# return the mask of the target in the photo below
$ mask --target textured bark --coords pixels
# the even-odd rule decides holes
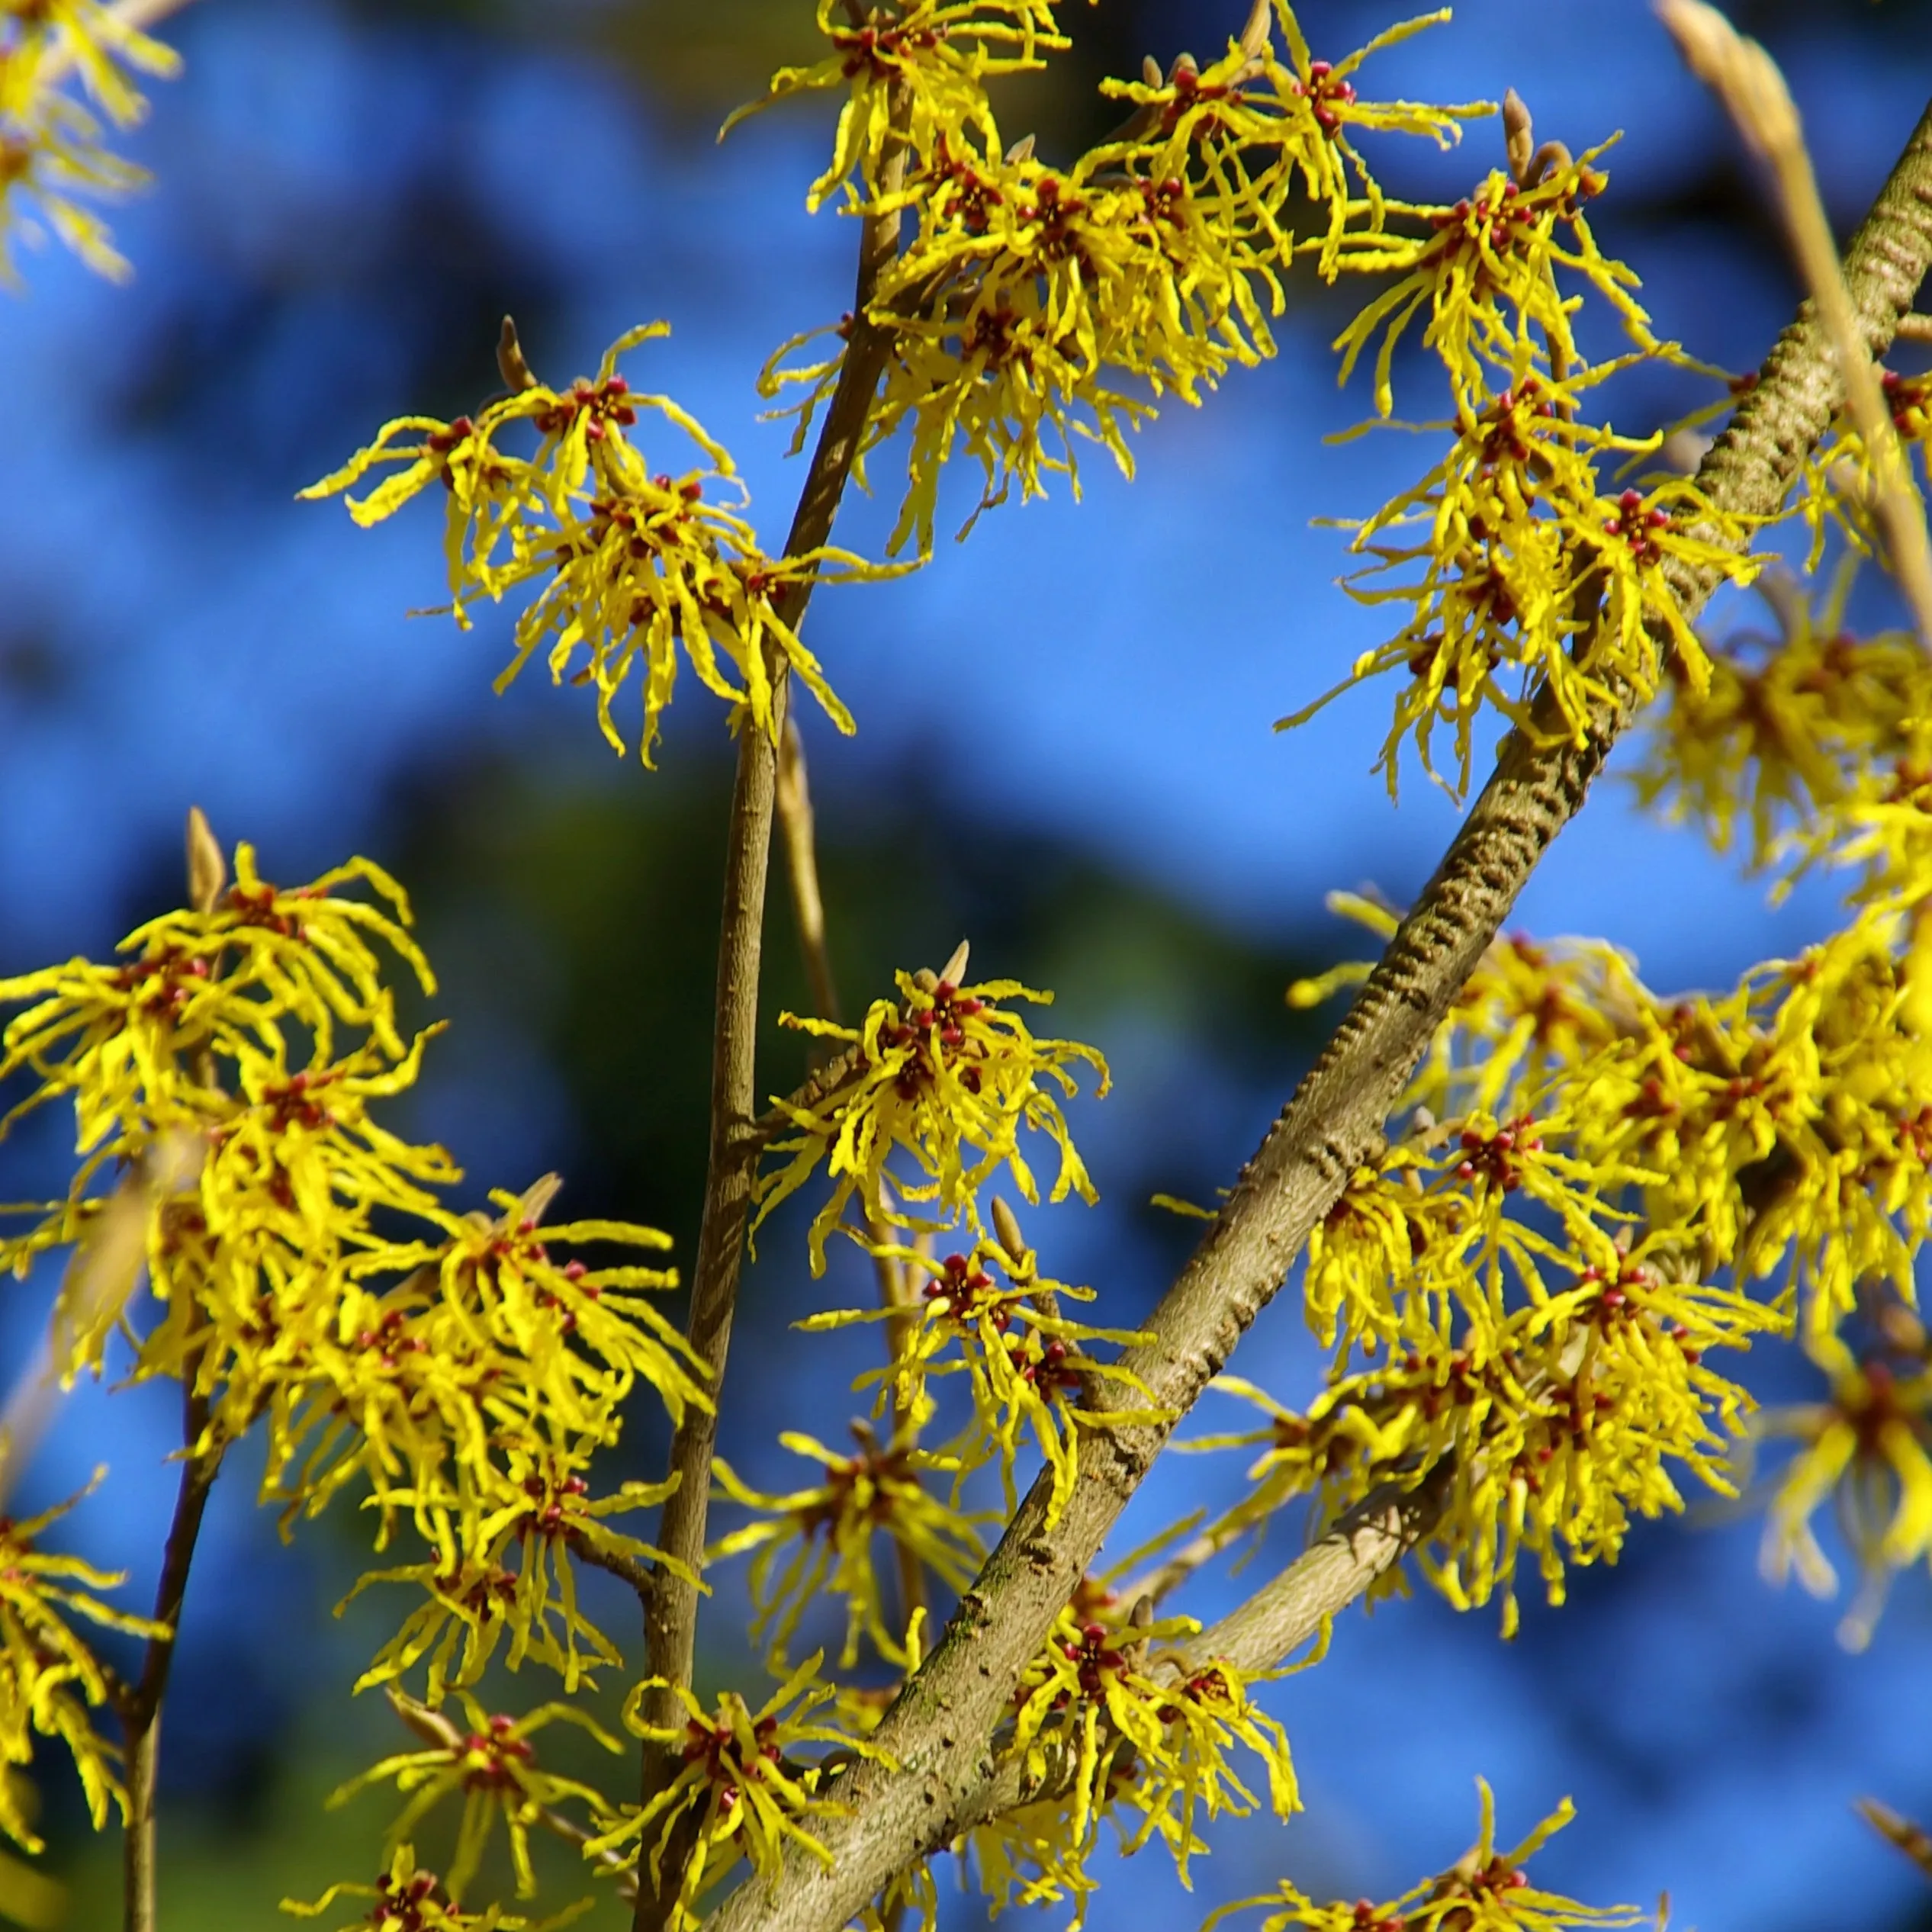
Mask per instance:
[[[1147,1325],[1152,1338],[1125,1358],[1162,1407],[1185,1413],[1284,1279],[1307,1236],[1381,1141],[1383,1127],[1427,1044],[1548,845],[1578,808],[1626,717],[1625,706],[1611,706],[1579,744],[1539,744],[1515,733],[1442,861],[1334,1037],[1250,1162],[1200,1246]],[[992,1742],[1020,1677],[1172,1430],[1169,1426],[1091,1431],[1082,1442],[1080,1478],[1058,1524],[1047,1526],[1048,1483],[1037,1481],[929,1657],[874,1738],[900,1769],[867,1764],[852,1776],[849,1812],[818,1827],[831,1862],[790,1856],[776,1883],[747,1880],[712,1916],[711,1932],[837,1932],[922,1849],[944,1843],[980,1801],[997,1771]],[[1751,515],[1776,511],[1837,402],[1834,356],[1807,308],[1772,349],[1757,385],[1701,466],[1700,481],[1719,509]],[[1884,352],[1932,259],[1932,113],[1927,114],[1850,249],[1846,278],[1875,355]],[[1687,614],[1698,612],[1715,580],[1684,570],[1674,587]]]

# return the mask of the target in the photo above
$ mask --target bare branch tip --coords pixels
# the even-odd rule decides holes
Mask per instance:
[[[190,808],[186,822],[186,858],[189,902],[194,911],[206,914],[214,909],[227,886],[229,876],[227,857],[204,811],[197,805]]]
[[[506,313],[502,320],[497,351],[497,365],[503,381],[511,391],[521,392],[538,386],[537,380],[526,359],[513,317]]]

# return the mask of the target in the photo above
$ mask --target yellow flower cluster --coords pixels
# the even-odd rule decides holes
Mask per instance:
[[[931,550],[940,471],[960,452],[980,466],[983,508],[1002,500],[1016,481],[1024,499],[1042,493],[1045,474],[1065,473],[1078,493],[1077,439],[1098,442],[1131,474],[1127,435],[1169,393],[1192,404],[1230,368],[1275,353],[1267,318],[1282,307],[1281,276],[1300,248],[1290,225],[1309,198],[1323,232],[1307,246],[1332,278],[1344,237],[1379,230],[1385,202],[1350,139],[1352,132],[1393,130],[1448,143],[1474,108],[1361,101],[1351,77],[1369,53],[1445,16],[1408,22],[1339,64],[1313,60],[1289,8],[1275,7],[1293,65],[1275,57],[1267,14],[1206,69],[1184,58],[1167,74],[1106,87],[1130,112],[1117,134],[1061,169],[1034,158],[1030,140],[1006,146],[981,88],[982,77],[1052,45],[1049,11],[1016,0],[995,7],[918,5],[858,28],[833,25],[828,0],[821,20],[838,52],[815,68],[781,74],[775,88],[850,85],[833,167],[814,188],[814,201],[857,170],[851,198],[869,211],[912,216],[913,237],[880,275],[867,314],[895,342],[861,454],[908,430],[908,487],[892,546]],[[844,354],[789,362],[810,335],[783,345],[766,371],[768,394],[798,388],[799,442],[837,381]],[[992,14],[1019,50],[1008,63],[961,52]],[[901,125],[892,121],[895,89],[911,104]]]
[[[754,1712],[735,1693],[724,1693],[710,1712],[680,1686],[677,1695],[689,1715],[683,1726],[661,1729],[641,1715],[644,1693],[661,1681],[651,1679],[635,1687],[625,1710],[625,1722],[635,1735],[678,1751],[682,1769],[645,1805],[626,1808],[619,1820],[586,1848],[594,1854],[638,1842],[643,1846],[642,1869],[654,1887],[663,1882],[667,1853],[676,1833],[683,1867],[668,1932],[687,1932],[699,1922],[698,1901],[723,1873],[741,1858],[760,1876],[774,1876],[786,1844],[795,1843],[829,1863],[830,1855],[805,1821],[842,1808],[824,1789],[825,1770],[789,1755],[800,1744],[830,1746],[845,1757],[883,1760],[874,1746],[839,1728],[814,1721],[814,1715],[837,1695],[817,1680],[822,1656],[815,1654]]]
[[[1836,1405],[1773,1429],[1808,1442],[1776,1519],[1776,1542],[1815,1582],[1822,1577],[1801,1524],[1855,1460],[1873,1460],[1901,1499],[1859,1548],[1868,1569],[1893,1569],[1932,1548],[1932,1484],[1922,1484],[1909,1427],[1881,1438],[1828,1418],[1865,1404],[1867,1372],[1834,1338],[1837,1326],[1876,1296],[1911,1300],[1913,1260],[1932,1226],[1932,1143],[1923,1098],[1932,1069],[1918,1001],[1920,926],[1897,908],[1867,907],[1842,931],[1793,960],[1756,968],[1728,994],[1661,1001],[1609,947],[1499,940],[1469,982],[1410,1088],[1410,1130],[1375,1165],[1359,1169],[1310,1243],[1304,1300],[1316,1334],[1341,1351],[1328,1388],[1304,1412],[1222,1378],[1268,1413],[1265,1430],[1197,1445],[1259,1446],[1252,1492],[1222,1525],[1233,1535],[1304,1495],[1328,1516],[1392,1477],[1446,1471],[1444,1505],[1423,1567],[1459,1606],[1502,1596],[1506,1628],[1516,1622],[1511,1577],[1521,1557],[1536,1560],[1552,1600],[1561,1600],[1566,1564],[1615,1560],[1631,1518],[1682,1507],[1674,1469],[1730,1493],[1730,1442],[1747,1429],[1750,1399],[1709,1357],[1800,1323],[1808,1347],[1837,1377]],[[1385,931],[1390,916],[1350,900],[1342,908]],[[1312,999],[1352,976],[1342,969],[1298,991]],[[1886,1391],[1917,1384],[1879,1369]]]
[[[1640,799],[1673,819],[1697,825],[1718,851],[1728,850],[1741,827],[1749,830],[1745,852],[1754,869],[1825,853],[1846,834],[1847,812],[1870,815],[1892,791],[1909,791],[1909,773],[1932,763],[1932,667],[1914,638],[1898,631],[1858,638],[1845,628],[1845,610],[1854,574],[1845,567],[1815,603],[1787,577],[1776,574],[1762,585],[1777,622],[1775,634],[1747,631],[1708,649],[1709,681],[1701,691],[1673,673],[1666,702],[1646,723],[1641,763],[1633,776]]]
[[[1273,1814],[1285,1820],[1300,1802],[1285,1733],[1249,1699],[1247,1677],[1223,1660],[1193,1655],[1185,1641],[1199,1631],[1194,1620],[1130,1615],[1114,1593],[1089,1585],[1058,1619],[1016,1691],[1013,1734],[1004,1746],[1023,1760],[1029,1786],[1046,1794],[969,1834],[982,1885],[996,1910],[1006,1903],[1082,1899],[1091,1885],[1083,1869],[1101,1817],[1114,1817],[1127,1853],[1158,1837],[1169,1846],[1185,1885],[1193,1853],[1202,1849],[1201,1819],[1250,1815],[1261,1802],[1230,1765],[1236,1747],[1260,1760]]]
[[[1750,1406],[1749,1397],[1704,1359],[1712,1349],[1740,1348],[1776,1322],[1760,1307],[1726,1291],[1672,1282],[1644,1261],[1622,1262],[1609,1269],[1584,1268],[1570,1287],[1494,1325],[1451,1314],[1429,1331],[1412,1317],[1410,1345],[1386,1368],[1336,1376],[1304,1414],[1285,1408],[1241,1379],[1223,1376],[1217,1386],[1256,1403],[1271,1419],[1262,1432],[1200,1439],[1195,1448],[1255,1445],[1264,1451],[1248,1472],[1257,1487],[1224,1522],[1227,1534],[1261,1522],[1289,1500],[1312,1494],[1325,1520],[1402,1471],[1448,1469],[1440,1521],[1420,1559],[1425,1572],[1458,1609],[1479,1606],[1500,1596],[1506,1636],[1517,1627],[1514,1573],[1525,1555],[1536,1562],[1551,1603],[1564,1599],[1566,1565],[1616,1560],[1633,1516],[1652,1517],[1683,1506],[1670,1464],[1676,1464],[1721,1494],[1735,1493],[1727,1461],[1729,1435]]]
[[[107,149],[98,114],[124,131],[142,120],[146,105],[130,76],[135,72],[168,79],[179,72],[179,57],[168,47],[126,24],[98,0],[0,0],[0,283],[17,283],[10,246],[17,232],[37,239],[40,220],[92,269],[115,281],[126,280],[132,268],[112,245],[107,225],[85,201],[122,197],[146,185],[148,174]],[[69,75],[76,76],[91,108],[64,89]]]
[[[667,1239],[652,1230],[601,1220],[538,1226],[556,1183],[494,1197],[497,1216],[453,1213],[442,1197],[461,1177],[442,1149],[404,1141],[374,1119],[371,1104],[411,1085],[426,1042],[399,1030],[385,954],[432,987],[400,890],[375,866],[359,859],[294,890],[262,881],[243,845],[233,886],[139,928],[111,966],[79,960],[0,983],[0,1000],[22,1007],[0,1037],[0,1082],[31,1083],[2,1124],[58,1101],[74,1107],[79,1167],[65,1200],[23,1210],[30,1225],[0,1241],[0,1265],[23,1273],[38,1255],[76,1242],[88,1259],[131,1214],[124,1265],[70,1267],[54,1316],[55,1364],[63,1376],[99,1370],[110,1334],[133,1339],[135,1380],[165,1375],[187,1384],[201,1421],[197,1454],[216,1457],[260,1422],[268,1437],[262,1493],[291,1522],[360,1485],[379,1512],[381,1545],[405,1516],[429,1545],[429,1558],[364,1579],[413,1583],[424,1596],[363,1682],[387,1682],[425,1664],[430,1701],[478,1678],[506,1634],[511,1667],[535,1656],[575,1688],[587,1665],[617,1654],[577,1607],[571,1557],[625,1566],[657,1554],[606,1520],[661,1501],[666,1490],[633,1483],[593,1497],[587,1474],[595,1451],[617,1439],[625,1406],[641,1385],[676,1416],[709,1400],[688,1345],[645,1297],[676,1281],[662,1268],[564,1258],[564,1245],[661,1250]],[[144,1261],[156,1313],[131,1300]]]
[[[101,1664],[66,1619],[75,1613],[101,1627],[143,1638],[154,1635],[159,1626],[106,1605],[95,1593],[117,1587],[125,1577],[100,1571],[80,1558],[43,1551],[37,1545],[43,1534],[72,1507],[78,1497],[25,1521],[0,1517],[0,1831],[31,1853],[44,1849],[23,1805],[14,1770],[31,1763],[35,1735],[63,1741],[72,1758],[95,1829],[104,1825],[111,1805],[126,1811],[126,1796],[115,1769],[119,1751],[95,1731],[90,1713],[109,1701],[108,1683]]]
[[[898,975],[898,999],[876,1001],[858,1028],[784,1017],[845,1050],[776,1111],[795,1131],[774,1139],[775,1165],[761,1181],[760,1220],[823,1165],[833,1185],[809,1236],[813,1272],[823,1272],[826,1236],[842,1226],[900,1286],[879,1307],[827,1310],[799,1324],[809,1332],[877,1322],[888,1327],[890,1359],[854,1381],[892,1420],[889,1444],[863,1432],[857,1458],[838,1457],[802,1436],[780,1439],[823,1464],[824,1484],[790,1496],[761,1495],[722,1470],[725,1495],[761,1515],[716,1545],[715,1555],[757,1551],[751,1577],[760,1631],[771,1631],[779,1657],[813,1593],[843,1596],[849,1619],[842,1662],[853,1662],[861,1631],[888,1659],[904,1663],[910,1638],[886,1624],[873,1553],[881,1536],[950,1588],[963,1588],[980,1554],[976,1518],[962,1512],[963,1486],[978,1469],[997,1463],[1010,1512],[1020,1457],[1034,1449],[1052,1474],[1049,1518],[1057,1521],[1077,1480],[1082,1430],[1165,1418],[1130,1370],[1090,1353],[1092,1345],[1129,1345],[1143,1337],[1070,1317],[1062,1304],[1093,1300],[1092,1291],[1044,1278],[1005,1204],[991,1203],[995,1235],[985,1233],[979,1194],[1002,1167],[1030,1201],[1039,1191],[1017,1138],[1023,1127],[1046,1133],[1060,1156],[1051,1197],[1096,1198],[1056,1095],[1075,1092],[1075,1066],[1090,1065],[1106,1091],[1107,1071],[1099,1053],[1077,1043],[1036,1038],[1007,1001],[1051,999],[1009,981],[964,985],[964,948],[945,971]],[[937,1453],[914,1446],[940,1406],[934,1385],[963,1377],[971,1404],[963,1427]],[[928,1236],[962,1222],[979,1236],[968,1251],[934,1258]],[[925,1486],[931,1474],[951,1475],[951,1501],[942,1503]],[[881,1239],[894,1226],[918,1232],[917,1246]],[[911,1174],[889,1165],[895,1149],[910,1159]],[[866,1226],[844,1219],[856,1200]]]
[[[740,510],[745,495],[727,452],[670,397],[632,391],[616,365],[625,351],[669,333],[660,323],[631,330],[608,350],[596,375],[559,391],[537,383],[518,362],[521,384],[454,423],[413,416],[392,421],[345,466],[300,493],[310,500],[347,491],[371,473],[396,465],[367,495],[346,499],[358,526],[378,523],[434,482],[445,494],[445,549],[454,616],[467,628],[470,603],[537,585],[516,627],[516,654],[496,685],[505,690],[535,651],[546,646],[553,682],[594,685],[600,730],[620,755],[625,748],[611,706],[635,670],[643,683],[641,753],[647,764],[675,684],[680,649],[702,683],[731,705],[731,722],[776,732],[771,680],[780,669],[797,675],[842,731],[853,723],[781,608],[787,590],[812,581],[841,581],[890,574],[845,551],[823,548],[778,560],[765,555]],[[629,434],[642,410],[654,411],[690,441],[702,461],[682,474],[653,471]],[[534,454],[517,456],[499,445],[506,432],[522,427],[536,439]]]
[[[1363,604],[1407,606],[1406,621],[1387,641],[1361,654],[1336,690],[1279,721],[1287,729],[1364,680],[1390,672],[1403,680],[1378,765],[1394,792],[1403,746],[1412,742],[1424,770],[1459,796],[1469,786],[1477,719],[1492,710],[1537,738],[1583,740],[1595,715],[1648,702],[1670,670],[1699,697],[1706,689],[1706,654],[1681,612],[1676,587],[1689,572],[1748,584],[1760,567],[1746,552],[1755,524],[1719,510],[1690,478],[1664,474],[1620,490],[1603,471],[1618,456],[1626,469],[1662,445],[1661,435],[1635,439],[1585,416],[1602,384],[1635,365],[1689,359],[1656,336],[1634,293],[1638,278],[1599,248],[1584,209],[1608,185],[1595,149],[1576,160],[1558,143],[1535,148],[1527,111],[1512,97],[1504,111],[1510,163],[1451,207],[1390,206],[1390,222],[1345,237],[1337,259],[1341,269],[1395,276],[1336,339],[1344,381],[1372,345],[1377,418],[1392,416],[1394,355],[1411,323],[1422,318],[1421,344],[1443,365],[1454,410],[1448,423],[1398,426],[1449,432],[1450,447],[1419,482],[1352,529],[1353,552],[1373,559],[1343,581]],[[1634,349],[1594,365],[1580,353],[1575,319],[1589,298],[1606,307]],[[1455,770],[1445,780],[1432,754],[1439,725],[1453,732]]]
[[[781,1022],[846,1050],[799,1095],[773,1103],[792,1131],[773,1140],[772,1152],[791,1157],[760,1181],[759,1222],[824,1164],[834,1187],[811,1227],[812,1272],[824,1272],[825,1240],[856,1197],[869,1223],[921,1230],[980,1224],[973,1196],[1001,1165],[1027,1201],[1037,1200],[1038,1188],[1018,1142],[1022,1127],[1044,1132],[1059,1149],[1059,1165],[1050,1198],[1095,1198],[1091,1181],[1072,1142],[1058,1098],[1078,1091],[1073,1068],[1083,1063],[1095,1070],[1102,1095],[1110,1080],[1103,1056],[1079,1043],[1034,1037],[1011,1001],[1050,1004],[1053,996],[1004,979],[963,985],[927,972],[897,975],[898,998],[875,1001],[857,1029],[784,1014]],[[887,1164],[898,1149],[910,1157],[921,1178],[893,1173]],[[900,1201],[928,1208],[924,1216],[907,1214]]]
[[[1223,1907],[1209,1918],[1203,1932],[1210,1932],[1232,1914],[1262,1909],[1261,1932],[1573,1932],[1574,1928],[1632,1926],[1644,1916],[1633,1907],[1591,1908],[1536,1887],[1522,1869],[1532,1856],[1575,1815],[1567,1800],[1522,1842],[1506,1852],[1495,1847],[1493,1798],[1487,1783],[1480,1780],[1481,1825],[1477,1843],[1447,1871],[1391,1901],[1316,1904],[1291,1881],[1284,1880],[1275,1892]]]
[[[1583,370],[1561,381],[1543,372],[1519,346],[1514,380],[1499,391],[1459,399],[1454,442],[1424,479],[1355,527],[1351,548],[1375,560],[1344,580],[1358,602],[1409,606],[1412,613],[1390,640],[1363,654],[1336,690],[1281,722],[1290,728],[1361,680],[1389,670],[1408,672],[1378,763],[1394,793],[1402,746],[1412,740],[1425,770],[1439,777],[1431,748],[1439,722],[1454,731],[1455,793],[1469,785],[1476,722],[1487,709],[1536,735],[1583,736],[1593,715],[1625,690],[1641,702],[1656,693],[1667,663],[1694,693],[1705,686],[1706,654],[1680,609],[1671,573],[1687,565],[1748,583],[1758,565],[1740,553],[1749,533],[1743,521],[1720,514],[1692,481],[1676,476],[1611,496],[1599,472],[1607,455],[1652,448],[1580,420],[1583,393],[1624,364]],[[1537,698],[1554,706],[1556,723],[1538,715]]]

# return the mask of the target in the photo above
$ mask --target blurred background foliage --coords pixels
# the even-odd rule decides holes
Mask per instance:
[[[92,952],[178,895],[178,826],[191,799],[287,880],[366,849],[411,886],[449,1021],[409,1127],[447,1141],[482,1190],[563,1171],[569,1210],[656,1222],[690,1258],[699,1191],[727,752],[712,702],[686,680],[654,776],[609,759],[580,708],[532,680],[493,701],[504,633],[403,617],[438,595],[429,514],[365,535],[290,497],[396,413],[457,413],[497,385],[490,349],[506,310],[550,379],[567,379],[629,321],[667,314],[678,333],[634,378],[688,401],[737,452],[768,527],[788,503],[782,431],[756,426],[752,377],[775,342],[846,305],[850,227],[799,207],[830,123],[822,105],[780,111],[714,146],[722,114],[815,45],[808,0],[203,0],[177,24],[189,66],[139,143],[161,186],[118,223],[140,279],[121,294],[40,256],[0,336],[0,971]],[[1149,1194],[1210,1201],[1258,1139],[1320,1038],[1281,998],[1289,979],[1355,949],[1320,895],[1371,879],[1399,901],[1425,878],[1455,815],[1419,786],[1394,816],[1368,772],[1382,697],[1346,702],[1286,741],[1267,722],[1328,684],[1371,635],[1332,588],[1338,540],[1307,522],[1380,501],[1417,455],[1388,438],[1322,449],[1363,405],[1333,392],[1336,297],[1297,285],[1278,363],[1146,435],[1141,481],[998,516],[908,583],[821,596],[812,640],[862,722],[850,745],[808,719],[834,955],[849,1010],[969,936],[977,969],[1056,990],[1052,1027],[1109,1053],[1117,1092],[1074,1115],[1104,1207],[1039,1217],[1057,1272],[1101,1286],[1114,1320],[1149,1307],[1191,1236]],[[1759,1583],[1748,1515],[1707,1507],[1637,1535],[1618,1570],[1577,1572],[1566,1609],[1529,1607],[1514,1646],[1429,1596],[1350,1615],[1324,1666],[1278,1687],[1309,1803],[1294,1824],[1227,1831],[1189,1899],[1152,1858],[1108,1880],[1093,1918],[1101,1932],[1184,1923],[1290,1870],[1310,1889],[1387,1896],[1468,1842],[1477,1771],[1496,1783],[1508,1833],[1574,1792],[1583,1817],[1548,1854],[1548,1880],[1596,1901],[1675,1895],[1677,1920],[1714,1932],[1932,1926],[1914,1875],[1850,1814],[1859,1792],[1932,1813],[1932,1592],[1909,1579],[1865,1657],[1833,1646],[1834,1609]],[[270,1927],[278,1900],[373,1868],[385,1801],[321,1808],[332,1786],[403,1741],[380,1699],[345,1694],[396,1614],[380,1589],[330,1615],[367,1557],[365,1527],[342,1512],[283,1545],[236,1468],[218,1491],[167,1721],[164,1923],[173,1932]],[[1479,0],[1370,70],[1379,92],[1493,99],[1510,83],[1574,146],[1625,128],[1599,230],[1646,276],[1660,327],[1733,368],[1754,363],[1790,306],[1793,284],[1748,174],[1639,1]],[[1829,902],[1805,892],[1779,911],[1689,838],[1644,823],[1610,781],[1532,888],[1525,922],[1631,945],[1659,984],[1713,982],[1821,929]],[[1837,218],[1854,221],[1932,88],[1932,6],[1924,0],[1785,0],[1734,10],[1792,73]],[[794,1337],[789,1321],[868,1292],[849,1255],[823,1284],[804,1279],[799,1217],[779,1217],[748,1281],[728,1387],[726,1450],[753,1482],[789,1485],[778,1425],[839,1436],[871,1336]],[[75,1538],[148,1592],[172,1490],[166,1392],[79,1391],[21,1499],[34,1507],[114,1465]],[[1074,51],[1001,98],[1004,124],[1065,153],[1109,122],[1095,82],[1187,47],[1207,56],[1233,23],[1209,0],[1067,7]],[[93,1842],[60,1776],[47,1779],[50,1824],[78,1928],[114,1922],[114,1847]],[[1319,1368],[1285,1301],[1242,1350],[1242,1371],[1300,1400]],[[1234,1486],[1235,1459],[1171,1467],[1135,1506],[1134,1535]],[[59,1135],[37,1130],[0,1151],[0,1196],[21,1199],[62,1184]],[[1392,182],[1451,194],[1496,158],[1483,125],[1458,156],[1397,157]],[[727,1570],[707,1621],[706,1673],[744,1682],[742,1590]],[[1312,0],[1301,14],[1318,53],[1352,47],[1388,21],[1383,7]],[[776,869],[768,1010],[805,999]],[[24,1358],[52,1288],[36,1278],[0,1306],[0,1350]],[[760,1047],[767,1087],[792,1084],[803,1043],[772,1024]],[[858,503],[840,538],[876,547],[882,506]],[[662,1445],[644,1431],[612,1474],[654,1472]],[[1187,1607],[1210,1616],[1241,1585],[1212,1578]],[[1689,399],[1663,382],[1638,403],[1661,421]],[[630,1641],[628,1602],[599,1590],[608,1628]],[[1769,1395],[1810,1386],[1789,1363],[1766,1366]]]

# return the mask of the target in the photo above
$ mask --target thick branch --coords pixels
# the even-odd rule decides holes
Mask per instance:
[[[1223,1662],[1250,1676],[1273,1669],[1320,1631],[1326,1623],[1364,1595],[1432,1529],[1440,1512],[1451,1465],[1445,1462],[1420,1484],[1385,1484],[1344,1513],[1301,1557],[1226,1618],[1188,1641],[1188,1654],[1200,1663]],[[956,1818],[934,1827],[917,1848],[917,1855],[929,1856],[959,1834],[1009,1811],[1070,1788],[1074,1770],[1071,1762],[1053,1766],[1040,1783],[1029,1782],[1022,1757],[1005,1754],[962,1805]]]
[[[1283,1281],[1307,1235],[1374,1148],[1419,1057],[1546,848],[1578,808],[1628,713],[1626,702],[1606,708],[1581,743],[1538,744],[1518,732],[1505,742],[1496,772],[1336,1035],[1249,1165],[1197,1251],[1148,1324],[1152,1338],[1126,1358],[1159,1406],[1186,1411]],[[776,1884],[743,1884],[713,1915],[713,1932],[837,1932],[918,1851],[951,1836],[993,1771],[989,1744],[1021,1674],[1164,1442],[1172,1425],[1093,1432],[1082,1446],[1080,1478],[1057,1525],[1047,1527],[1048,1483],[1037,1482],[933,1653],[876,1735],[902,1770],[867,1765],[853,1775],[850,1811],[822,1828],[828,1861],[790,1857]],[[1747,514],[1774,513],[1837,406],[1836,358],[1808,309],[1783,336],[1699,472],[1702,486],[1721,510]],[[1848,253],[1846,279],[1874,353],[1883,352],[1932,259],[1932,112],[1926,116]],[[1715,587],[1712,575],[1682,570],[1674,585],[1682,609],[1694,616]]]

